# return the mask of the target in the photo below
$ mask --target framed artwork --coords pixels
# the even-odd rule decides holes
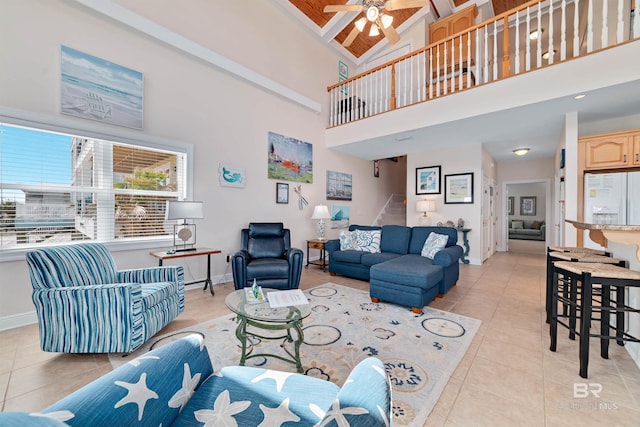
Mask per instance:
[[[333,205],[330,207],[331,223],[331,229],[342,228],[347,228],[349,225],[349,207],[341,205]]]
[[[313,165],[312,144],[272,132],[268,132],[268,178],[273,179],[298,182],[303,183],[313,183]]]
[[[352,201],[352,175],[346,173],[331,171],[327,170],[326,198],[329,200],[337,200]]]
[[[509,196],[507,200],[507,207],[508,215],[514,215],[514,205],[515,201],[514,200],[514,196]]]
[[[61,50],[61,113],[69,115],[136,129],[143,130],[143,103],[144,87],[143,74],[137,71],[62,45]]]
[[[527,216],[536,216],[536,196],[529,196],[527,197],[520,197],[520,215]]]
[[[239,168],[231,165],[220,163],[219,166],[219,181],[221,186],[243,188],[245,187],[246,176],[244,168]]]
[[[374,168],[373,172],[373,176],[377,178],[379,177],[380,173],[380,160],[374,160],[373,163]]]
[[[416,195],[429,194],[441,194],[441,166],[433,166],[416,168]]]
[[[464,173],[458,174],[445,175],[445,204],[473,204],[473,173]]]
[[[276,183],[276,203],[281,204],[288,204],[289,202],[289,184],[285,183]]]

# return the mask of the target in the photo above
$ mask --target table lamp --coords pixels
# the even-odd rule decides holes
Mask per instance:
[[[318,240],[325,240],[325,226],[324,219],[329,219],[331,216],[328,209],[327,205],[315,205],[314,211],[312,215],[312,219],[319,219],[318,228]]]
[[[427,212],[436,212],[435,206],[435,202],[430,200],[419,200],[416,204],[416,210],[419,212],[423,212],[423,215],[419,219],[419,225],[431,225],[431,218],[427,214]]]
[[[178,252],[196,250],[195,246],[196,240],[196,225],[187,223],[187,219],[200,219],[204,218],[203,213],[203,202],[197,201],[186,201],[168,200],[166,205],[165,220],[182,220],[182,223],[174,224],[173,229],[173,238],[174,250]]]

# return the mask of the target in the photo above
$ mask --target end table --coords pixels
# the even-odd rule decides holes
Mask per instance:
[[[312,239],[307,241],[307,252],[306,254],[307,258],[306,269],[311,264],[316,265],[322,267],[323,271],[326,271],[327,264],[326,255],[325,245],[327,241],[326,239],[321,240],[319,239]],[[309,249],[316,249],[320,251],[320,256],[318,260],[310,261],[309,256]]]
[[[165,251],[159,252],[151,252],[150,255],[158,259],[159,266],[162,266],[164,260],[197,256],[207,256],[207,275],[205,279],[191,282],[184,284],[187,285],[204,282],[205,284],[203,290],[206,290],[208,286],[211,294],[214,295],[214,291],[211,276],[211,254],[221,254],[221,250],[206,248],[198,248],[192,251],[173,252],[169,253]]]

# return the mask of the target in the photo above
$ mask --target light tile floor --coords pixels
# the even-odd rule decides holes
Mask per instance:
[[[560,328],[558,350],[555,354],[549,351],[548,325],[544,322],[544,289],[545,263],[544,254],[496,253],[482,266],[461,265],[461,276],[458,284],[443,297],[432,301],[431,306],[481,319],[483,323],[469,350],[450,380],[425,426],[604,426],[640,426],[640,370],[623,347],[613,344],[609,361],[600,358],[597,342],[592,345],[589,379],[585,380],[578,376],[578,343],[568,339],[566,331]],[[46,353],[39,350],[37,325],[0,332],[0,390],[3,411],[23,410],[38,411],[83,385],[111,370],[107,355],[75,355]],[[163,330],[161,334],[187,327],[228,313],[223,299],[233,288],[231,283],[216,285],[216,297],[200,290],[186,291],[186,311]],[[312,265],[303,271],[302,289],[330,282],[368,290],[368,282],[333,276]],[[600,397],[574,398],[574,385],[580,391],[581,384],[591,384],[593,390],[601,386]]]

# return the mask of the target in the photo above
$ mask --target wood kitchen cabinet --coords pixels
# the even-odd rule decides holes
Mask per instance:
[[[585,171],[591,170],[612,169],[633,167],[640,166],[640,130],[620,132],[586,137],[578,139],[585,156],[582,159]]]

